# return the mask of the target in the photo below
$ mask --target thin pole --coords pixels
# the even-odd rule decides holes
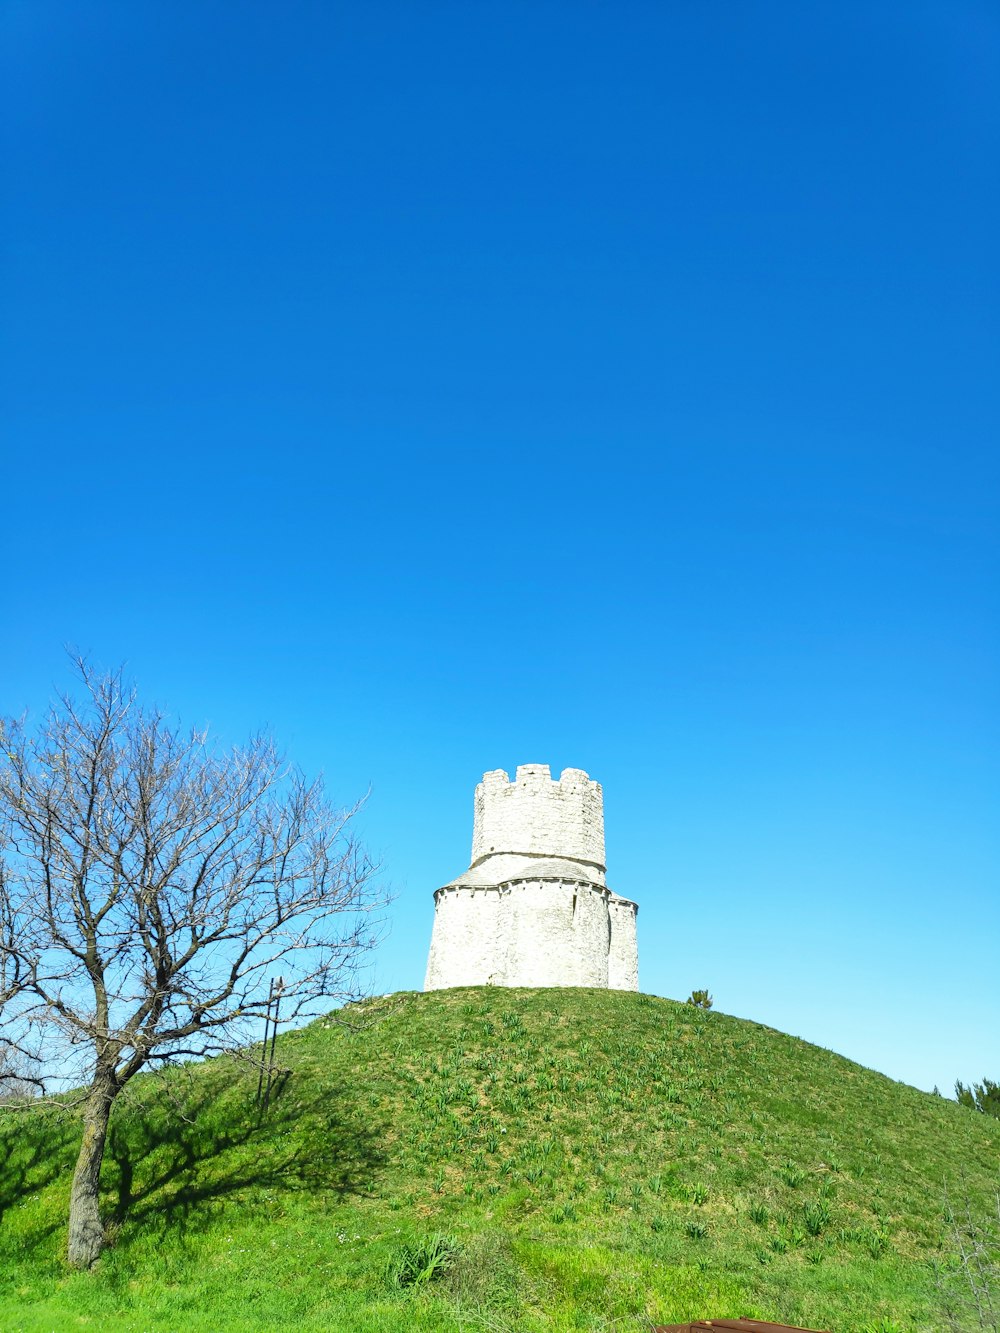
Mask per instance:
[[[271,1014],[271,1007],[275,984],[273,976],[270,982],[269,993],[265,1017],[265,1026],[260,1065],[258,1085],[255,1103],[260,1108],[264,1076],[264,1068],[268,1043],[268,1036]]]
[[[268,1060],[267,1077],[262,1115],[266,1114],[269,1105],[278,1021],[280,999],[283,989],[283,978],[279,977],[275,991],[274,1013],[272,1023],[270,1051]]]

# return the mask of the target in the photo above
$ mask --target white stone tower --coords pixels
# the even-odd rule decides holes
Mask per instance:
[[[606,885],[602,787],[580,769],[565,769],[558,780],[551,779],[548,765],[519,765],[513,783],[504,769],[486,773],[476,789],[471,864],[467,872],[435,892],[435,918],[424,990],[470,985],[492,984],[515,987],[580,986],[638,990],[636,904],[611,892]]]

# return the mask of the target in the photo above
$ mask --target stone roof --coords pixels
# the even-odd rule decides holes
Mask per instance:
[[[487,857],[443,887],[487,887],[516,880],[537,878],[569,880],[604,888],[600,874],[596,868],[584,862],[566,858],[524,857],[516,868],[508,866],[500,873],[492,857]]]

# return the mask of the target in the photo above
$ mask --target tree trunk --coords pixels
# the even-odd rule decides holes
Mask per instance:
[[[104,1233],[99,1214],[99,1181],[111,1108],[116,1090],[110,1077],[99,1072],[95,1077],[84,1111],[84,1132],[70,1195],[68,1258],[70,1265],[81,1268],[89,1268],[95,1263],[104,1247]]]

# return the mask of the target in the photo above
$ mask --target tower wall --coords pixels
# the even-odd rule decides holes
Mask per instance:
[[[497,984],[496,974],[503,962],[498,955],[498,941],[502,938],[501,907],[501,889],[497,887],[477,889],[441,889],[435,896],[435,916],[424,990],[466,985]]]
[[[510,853],[570,858],[605,867],[603,796],[601,786],[580,769],[565,769],[558,780],[552,779],[548,765],[533,764],[519,766],[512,782],[504,769],[485,774],[475,793],[472,864],[491,854]]]
[[[502,920],[506,949],[501,984],[512,986],[584,986],[607,987],[609,930],[606,903],[607,891],[580,883],[529,880],[510,885],[503,901]]]
[[[609,944],[607,984],[609,988],[638,991],[638,966],[636,921],[638,908],[635,903],[613,894],[608,906],[610,940]]]
[[[449,886],[437,891],[432,942],[425,984],[425,990],[480,984],[532,987],[561,986],[608,987],[610,939],[609,890],[582,882],[535,880],[529,878],[487,889]]]

